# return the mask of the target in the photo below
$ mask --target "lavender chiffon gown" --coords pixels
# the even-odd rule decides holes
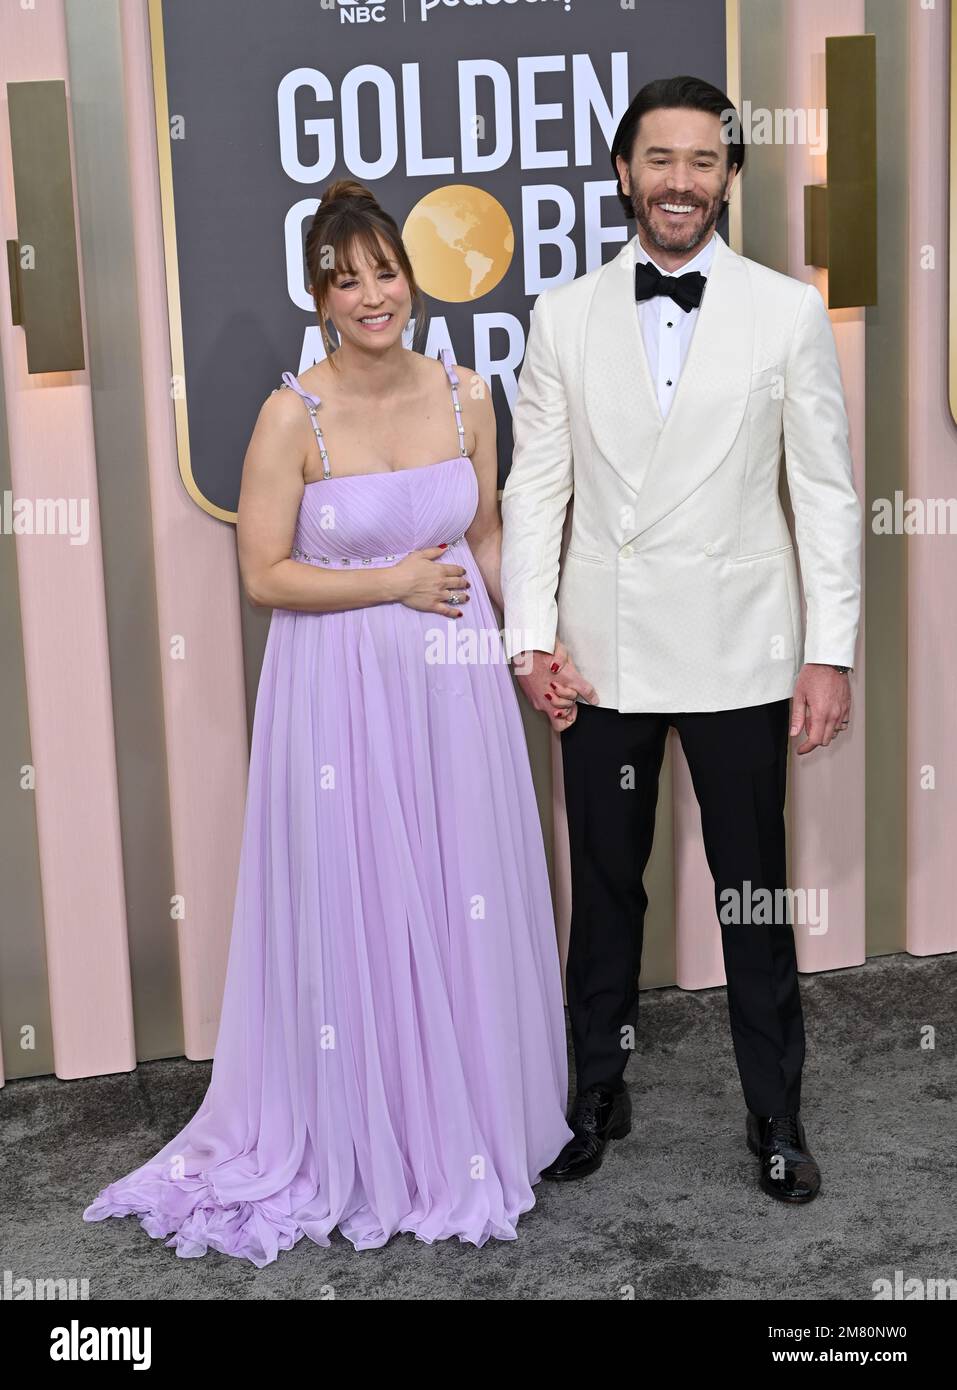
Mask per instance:
[[[395,1232],[412,1232],[420,1241],[515,1239],[517,1218],[534,1205],[533,1185],[572,1134],[564,1116],[567,1064],[559,962],[539,820],[517,701],[487,591],[464,535],[475,513],[479,487],[464,447],[452,354],[443,353],[461,445],[459,455],[428,466],[379,475],[331,476],[314,397],[286,372],[310,412],[325,475],[304,487],[292,558],[327,567],[394,564],[411,550],[452,541],[446,554],[468,572],[471,598],[455,621],[392,603],[340,612],[273,611],[256,701],[242,844],[222,1011],[209,1089],[194,1116],[152,1159],[101,1190],[82,1215],[87,1222],[136,1213],[144,1229],[187,1258],[215,1250],[265,1266],[303,1237],[327,1247],[335,1227],[358,1249],[382,1246]]]

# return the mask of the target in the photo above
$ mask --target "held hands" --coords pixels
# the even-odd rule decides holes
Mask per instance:
[[[831,740],[848,727],[851,698],[848,676],[829,665],[809,663],[803,666],[796,683],[792,699],[792,709],[789,733],[793,736],[806,729],[808,736],[807,741],[797,747],[797,754],[809,753],[822,744],[827,747]]]
[[[558,732],[574,723],[577,716],[577,699],[579,695],[589,703],[598,704],[599,698],[593,686],[581,676],[564,645],[557,640],[554,653],[540,651],[524,652],[515,657],[515,665],[518,682],[533,708],[548,715],[552,727]]]
[[[389,576],[394,586],[395,600],[419,611],[438,613],[450,618],[461,617],[463,613],[449,601],[452,596],[457,604],[467,602],[470,583],[462,566],[435,563],[447,547],[439,546],[413,551],[390,570]]]

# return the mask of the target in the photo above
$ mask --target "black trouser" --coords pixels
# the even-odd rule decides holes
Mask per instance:
[[[746,1105],[761,1116],[798,1111],[805,1044],[791,913],[786,903],[786,868],[784,809],[788,753],[789,699],[744,708],[702,713],[629,713],[578,703],[576,722],[561,734],[572,885],[572,916],[566,979],[579,1091],[595,1084],[620,1085],[630,1051],[627,1034],[638,1022],[638,986],[646,896],[642,879],[652,846],[660,769],[669,725],[677,728],[700,808],[704,848],[715,883],[715,899],[722,936],[731,1032]],[[760,925],[736,910],[729,921],[725,889],[752,901],[758,889],[771,889],[775,906],[769,922]]]

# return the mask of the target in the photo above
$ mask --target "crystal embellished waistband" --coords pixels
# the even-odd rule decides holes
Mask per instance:
[[[291,558],[312,564],[335,567],[382,566],[402,559],[412,552],[406,552],[370,557],[346,557],[338,558],[326,555],[313,555],[295,546],[291,553]],[[464,540],[464,534],[447,543],[447,550]]]

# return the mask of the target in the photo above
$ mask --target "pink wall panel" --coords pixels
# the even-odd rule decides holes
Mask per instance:
[[[700,813],[687,762],[676,733],[672,730],[668,738],[672,758],[674,809],[674,861],[676,926],[675,955],[676,982],[686,989],[705,988],[725,984],[721,929],[716,916],[713,879],[706,859],[700,824]]]
[[[828,746],[806,755],[792,755],[789,777],[791,792],[791,887],[827,895],[827,930],[819,933],[797,925],[795,931],[800,969],[810,971],[860,964],[865,958],[865,868],[864,609],[863,602],[855,666],[851,676],[852,703],[850,727]],[[826,107],[825,37],[866,32],[865,0],[789,0],[787,18],[788,80],[785,105],[790,108],[819,109]],[[831,312],[844,387],[856,484],[859,496],[864,499],[865,436],[865,309],[859,308]],[[827,272],[804,264],[804,186],[826,182],[826,155],[815,155],[811,144],[788,147],[789,275],[815,283],[827,302]]]
[[[16,497],[74,499],[89,505],[90,532],[87,544],[71,545],[66,536],[16,535],[16,543],[30,727],[36,774],[36,809],[56,1075],[67,1079],[135,1067],[111,698],[90,391],[87,372],[28,375],[23,330],[12,326],[7,275],[0,278],[0,350],[3,360],[13,490]],[[6,82],[68,78],[62,5],[52,3],[28,9],[11,3],[0,8],[0,214],[4,239],[17,236]]]
[[[957,721],[957,626],[954,603],[957,592],[957,540],[953,535],[914,535],[908,539],[908,883],[907,948],[920,955],[957,950]],[[948,404],[948,156],[948,69],[952,7],[940,5],[929,11],[913,4],[910,13],[910,119],[912,159],[909,170],[908,350],[909,372],[908,496],[918,499],[957,497],[957,431]],[[921,784],[930,780],[925,769],[933,769],[934,790]]]
[[[211,1057],[215,1044],[235,895],[248,762],[238,574],[233,526],[206,515],[189,497],[178,474],[171,394],[171,368],[150,50],[146,5],[122,7],[124,60],[130,140],[130,172],[134,222],[159,623],[176,893],[185,899],[185,920],[177,923],[186,1056],[197,1059]],[[177,636],[185,640],[185,660],[174,660],[169,646]],[[189,401],[190,412],[203,409],[201,400]]]

